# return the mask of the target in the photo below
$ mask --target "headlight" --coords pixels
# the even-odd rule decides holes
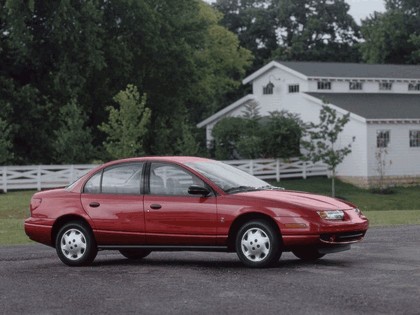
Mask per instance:
[[[360,216],[361,214],[362,216],[362,213],[360,209],[356,208],[354,208],[354,210],[356,213],[357,214]]]
[[[324,210],[322,211],[317,211],[317,212],[322,219],[329,220],[343,220],[344,218],[344,212],[341,210]]]

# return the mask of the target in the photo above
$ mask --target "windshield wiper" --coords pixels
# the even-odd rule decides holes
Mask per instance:
[[[268,185],[264,186],[258,187],[258,190],[284,190],[286,189],[282,187],[278,187],[270,185]]]
[[[225,190],[226,193],[245,192],[248,191],[253,191],[258,190],[257,188],[250,186],[238,186],[236,187],[232,187],[228,189]]]

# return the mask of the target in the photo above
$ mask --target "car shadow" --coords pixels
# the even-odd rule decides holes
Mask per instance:
[[[192,257],[182,258],[155,257],[151,256],[137,260],[132,260],[121,257],[105,257],[95,260],[92,266],[103,267],[120,265],[123,266],[134,266],[157,267],[165,266],[172,267],[204,268],[217,270],[218,269],[248,269],[237,259],[228,257],[225,259],[213,260],[215,259],[207,260],[199,259]],[[323,258],[316,261],[310,262],[303,261],[297,258],[290,258],[286,259],[281,259],[271,267],[257,270],[288,269],[295,269],[305,267],[324,267],[347,268],[351,267],[353,264],[347,260],[337,259]]]

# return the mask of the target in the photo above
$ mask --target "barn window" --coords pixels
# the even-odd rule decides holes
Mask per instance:
[[[349,82],[349,89],[352,90],[361,90],[363,89],[363,85],[362,82],[358,82],[354,81],[355,82]]]
[[[331,90],[331,82],[323,81],[319,81],[318,84],[318,90]]]
[[[270,82],[265,86],[263,86],[263,93],[264,95],[273,94],[274,84],[271,82]]]
[[[390,131],[388,130],[378,130],[377,133],[377,148],[387,148],[390,141]]]
[[[420,147],[420,130],[410,130],[410,147]]]
[[[417,84],[411,83],[409,83],[408,88],[409,91],[420,91],[420,83],[415,83]]]
[[[298,93],[299,91],[299,84],[292,84],[294,85],[289,85],[289,93]]]
[[[379,90],[392,90],[392,83],[388,82],[383,82],[379,83]]]

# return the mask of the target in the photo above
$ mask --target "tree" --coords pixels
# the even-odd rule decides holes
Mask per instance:
[[[351,149],[352,143],[340,146],[337,144],[340,134],[350,119],[350,112],[340,117],[338,116],[337,111],[332,108],[324,101],[319,118],[320,122],[318,124],[310,123],[307,133],[308,133],[309,140],[302,141],[302,146],[308,151],[306,159],[310,160],[315,163],[321,161],[327,165],[332,173],[332,196],[335,197],[335,185],[336,169],[339,164],[341,164],[346,156],[351,153]],[[354,142],[355,138],[351,141]]]
[[[199,80],[191,88],[191,99],[187,101],[187,108],[190,112],[190,119],[197,122],[220,109],[231,103],[232,98],[226,96],[230,93],[235,93],[241,86],[241,80],[252,62],[253,57],[250,51],[242,47],[236,35],[220,25],[222,14],[212,7],[200,0],[199,5],[199,14],[198,16],[203,23],[208,25],[207,30],[203,36],[203,43],[201,48],[196,50],[194,57],[195,63],[199,69]]]
[[[297,114],[293,114],[286,111],[277,112],[273,112],[267,117],[260,117],[257,103],[252,102],[246,105],[241,117],[228,117],[221,120],[217,123],[213,129],[213,133],[216,158],[221,159],[244,158],[248,159],[265,158],[288,158],[300,155],[300,140],[303,130],[303,123]]]
[[[177,139],[176,149],[175,154],[182,155],[191,156],[195,156],[199,155],[200,151],[199,143],[197,141],[191,126],[188,122],[182,122],[180,128],[182,132],[182,137]]]
[[[227,117],[219,121],[214,127],[212,131],[212,134],[214,138],[213,144],[215,151],[215,155],[216,159],[225,160],[230,159],[234,159],[239,157],[237,150],[237,144],[239,141],[241,136],[244,132],[246,128],[246,122],[243,118],[239,117]]]
[[[380,194],[385,194],[393,192],[389,188],[389,187],[386,181],[386,176],[387,168],[392,165],[392,160],[387,159],[388,153],[387,146],[383,143],[379,143],[379,147],[376,148],[375,155],[375,159],[376,165],[375,169],[378,174],[377,180],[373,189],[373,192],[376,192]]]
[[[6,121],[1,118],[0,119],[0,165],[4,165],[12,159],[13,155],[11,151],[12,147],[12,143],[10,137],[11,128],[8,126]]]
[[[148,132],[148,128],[150,123],[151,111],[146,105],[146,95],[140,96],[137,88],[133,85],[128,85],[125,91],[121,91],[114,97],[114,101],[119,105],[119,108],[107,107],[109,114],[108,122],[100,125],[99,129],[105,133],[107,137],[104,143],[105,148],[113,159],[124,158],[136,156],[140,156],[144,154],[144,140]]]
[[[270,113],[270,115],[266,121],[262,123],[262,128],[261,139],[262,137],[261,153],[263,157],[276,158],[285,158],[296,157],[300,155],[300,140],[302,136],[304,127],[303,123],[298,114],[294,114],[286,111],[275,111]]]
[[[310,61],[359,61],[360,57],[357,46],[360,39],[359,28],[349,13],[349,5],[343,0],[328,1],[310,0],[217,0],[214,6],[224,14],[222,22],[228,29],[237,34],[243,46],[251,50],[256,58],[252,69],[255,70],[271,59]]]
[[[86,125],[87,116],[83,114],[82,110],[77,104],[75,100],[73,100],[60,109],[59,118],[60,126],[58,130],[54,131],[55,139],[53,146],[55,162],[58,163],[68,164],[85,163],[89,162],[93,158],[94,150],[92,143],[92,138],[91,131]]]
[[[361,32],[365,40],[361,45],[360,49],[362,53],[363,60],[370,63],[416,64],[420,62],[420,8],[418,1],[408,0],[385,0],[386,11],[383,13],[376,12],[368,18],[362,22]]]
[[[0,105],[6,103],[11,104],[11,113],[6,118],[8,125],[13,126],[12,139],[15,163],[51,163],[55,157],[44,152],[53,152],[54,136],[50,131],[52,125],[59,120],[60,109],[72,99],[77,100],[80,109],[87,118],[86,125],[92,127],[93,145],[100,146],[107,136],[96,127],[108,119],[108,113],[104,104],[110,104],[114,96],[129,84],[133,84],[148,96],[148,103],[152,112],[149,125],[150,135],[143,143],[143,150],[150,154],[169,154],[177,151],[177,143],[182,140],[187,129],[193,130],[193,125],[226,104],[225,94],[235,90],[252,58],[251,53],[240,46],[237,36],[218,24],[222,16],[210,6],[200,0],[128,0],[112,1],[98,0],[92,1],[76,0],[72,1],[36,0],[25,1],[11,0],[0,0],[0,58],[2,62],[0,69]],[[178,128],[182,124],[188,124],[188,128]],[[161,132],[161,128],[168,128],[168,132]],[[190,135],[195,138],[195,131]]]

